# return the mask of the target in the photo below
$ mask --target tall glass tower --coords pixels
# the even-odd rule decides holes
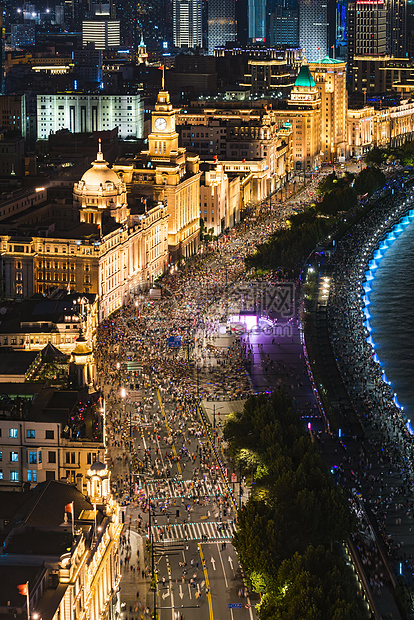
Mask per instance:
[[[266,38],[266,0],[248,0],[248,37],[251,42],[264,42]]]
[[[309,62],[316,62],[325,56],[328,52],[328,0],[299,0],[298,4],[299,10],[299,44],[304,50],[304,55]]]
[[[236,4],[235,0],[208,0],[208,53],[212,56],[215,46],[223,45],[228,41],[236,41],[236,18],[235,16]]]
[[[173,0],[173,25],[174,45],[177,47],[184,47],[193,48],[202,46],[202,0]]]

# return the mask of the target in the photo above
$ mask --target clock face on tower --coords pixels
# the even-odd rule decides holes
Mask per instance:
[[[159,117],[157,119],[156,117],[154,124],[154,128],[158,131],[165,131],[165,130],[167,127],[167,122],[165,118]]]

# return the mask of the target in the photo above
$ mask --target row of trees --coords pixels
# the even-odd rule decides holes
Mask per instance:
[[[310,253],[337,223],[341,213],[352,211],[358,205],[358,195],[371,195],[385,183],[385,177],[382,171],[376,167],[363,169],[357,176],[347,173],[339,176],[336,172],[329,174],[319,183],[317,192],[320,199],[304,212],[293,216],[288,223],[288,228],[277,232],[269,241],[258,246],[254,253],[246,257],[246,267],[250,269],[275,271],[279,269],[297,271],[305,259]]]
[[[309,620],[364,620],[368,618],[363,604],[356,592],[356,584],[351,571],[340,553],[332,550],[334,542],[345,540],[354,525],[344,492],[331,479],[316,447],[310,440],[297,413],[293,411],[291,398],[281,389],[270,396],[261,395],[248,398],[242,413],[233,414],[228,420],[224,429],[224,436],[229,441],[235,462],[252,483],[252,495],[240,511],[238,517],[238,528],[234,538],[234,543],[253,589],[261,594],[259,609],[260,619]]]
[[[404,166],[414,166],[414,141],[407,142],[397,147],[375,147],[369,151],[365,157],[367,165],[379,166],[388,162],[398,162]]]

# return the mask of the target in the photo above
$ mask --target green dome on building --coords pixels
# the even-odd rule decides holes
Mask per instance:
[[[302,65],[299,72],[294,85],[295,87],[299,87],[310,88],[315,87],[315,82],[310,72],[308,65]]]
[[[332,58],[327,55],[320,61],[319,65],[320,64],[342,64],[345,62],[340,60]]]

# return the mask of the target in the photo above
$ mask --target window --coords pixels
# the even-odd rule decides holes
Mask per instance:
[[[14,452],[14,451],[10,453],[10,461],[13,462],[18,462],[19,460],[19,456],[18,452]]]
[[[17,482],[19,481],[19,474],[18,470],[12,470],[10,473],[10,481]]]
[[[46,430],[45,433],[45,438],[48,439],[54,439],[54,431],[52,430]]]
[[[30,482],[37,482],[37,471],[35,470],[28,470],[27,473],[27,481]]]
[[[56,463],[56,452],[54,451],[49,451],[48,454],[48,462],[51,463]]]
[[[36,464],[37,462],[37,452],[35,451],[29,451],[29,463],[32,464]]]
[[[17,438],[18,436],[18,430],[14,428],[10,428],[12,429],[9,429],[9,438]]]
[[[89,452],[87,454],[87,464],[89,465],[95,463],[97,460],[97,453],[93,453]]]
[[[42,458],[41,454],[42,454],[40,450],[38,453],[38,462],[39,464],[42,463]]]
[[[0,451],[0,463],[2,460],[2,451]]]
[[[35,430],[31,429],[27,430],[27,438],[35,438]]]
[[[4,470],[0,469],[0,480],[3,480],[3,471]]]
[[[66,452],[65,455],[65,462],[68,464],[75,464],[75,452]]]

